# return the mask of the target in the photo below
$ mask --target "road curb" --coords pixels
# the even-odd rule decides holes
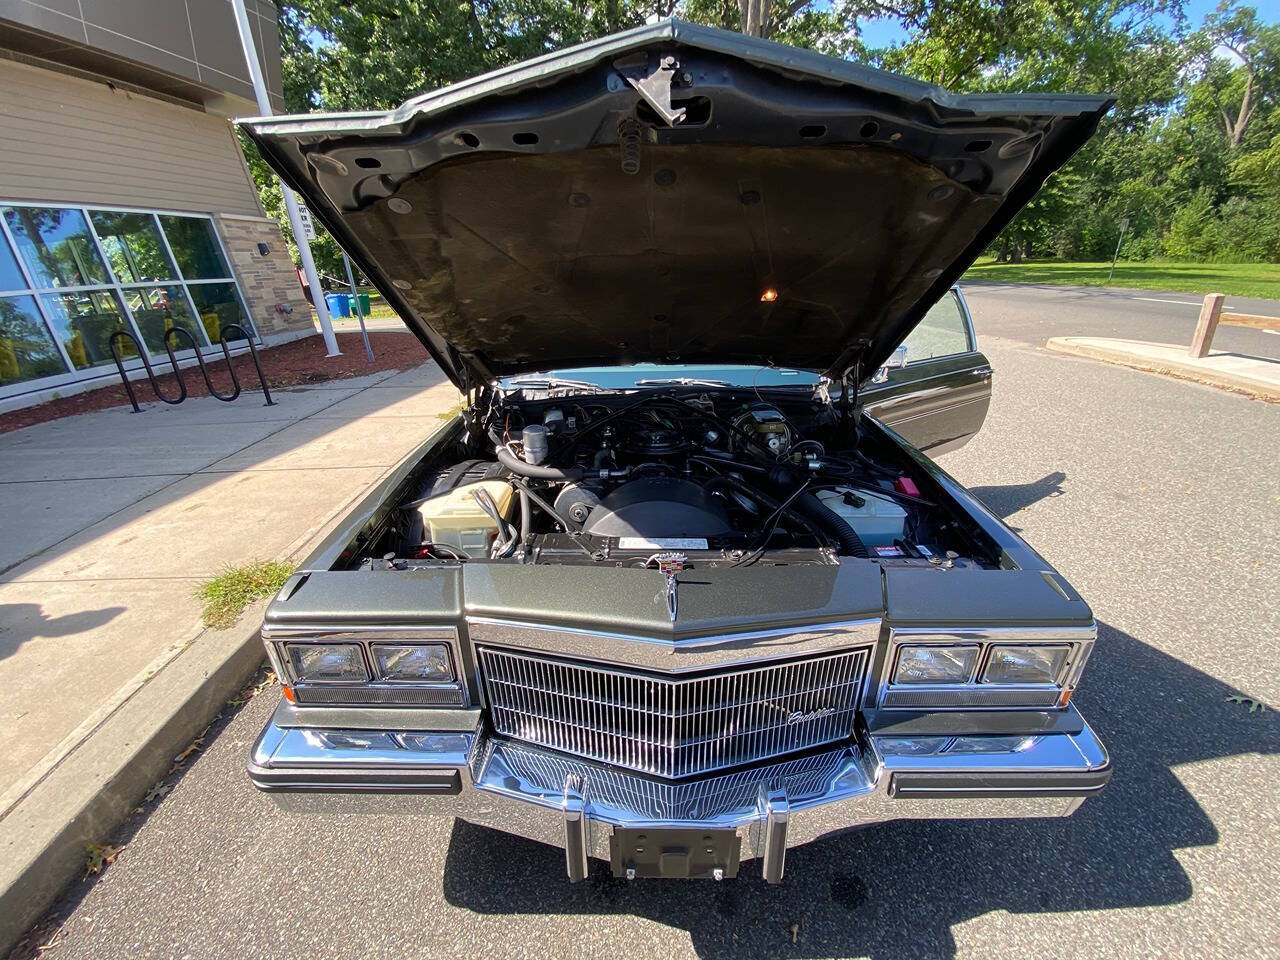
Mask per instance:
[[[19,800],[0,821],[0,951],[7,952],[84,868],[87,844],[104,841],[140,803],[149,788],[171,769],[175,756],[206,728],[232,695],[241,689],[265,658],[258,630],[266,601],[251,606],[234,628],[221,631],[204,630],[191,644],[122,703]]]
[[[1271,383],[1251,377],[1238,375],[1198,363],[1189,357],[1183,362],[1167,358],[1148,357],[1119,347],[1102,346],[1094,343],[1081,343],[1072,338],[1049,338],[1045,347],[1052,352],[1122,365],[1134,369],[1191,381],[1272,401],[1280,401],[1280,382]]]

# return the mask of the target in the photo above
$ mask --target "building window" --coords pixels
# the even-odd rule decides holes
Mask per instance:
[[[186,332],[169,338],[176,353],[216,344],[231,324],[254,330],[211,219],[207,216],[143,211],[0,203],[0,387],[112,364],[110,340],[118,330],[138,338],[154,361],[166,356],[165,336],[173,328]],[[138,353],[129,339],[119,341],[121,356],[135,361]],[[236,331],[227,340],[244,339]]]
[[[35,299],[30,296],[0,297],[0,386],[64,373],[66,369],[64,361],[37,308]]]

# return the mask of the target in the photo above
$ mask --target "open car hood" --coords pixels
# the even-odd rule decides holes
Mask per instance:
[[[524,371],[637,362],[764,364],[811,370],[835,377],[877,367],[1058,167],[1086,141],[1113,100],[1101,95],[954,95],[940,88],[792,47],[672,20],[597,40],[416,97],[390,112],[287,116],[241,121],[265,157],[360,266],[454,381],[465,386]]]

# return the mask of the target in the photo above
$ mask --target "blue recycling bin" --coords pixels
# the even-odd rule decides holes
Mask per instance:
[[[351,316],[351,298],[349,294],[327,293],[325,297],[331,316],[335,317],[344,318]]]

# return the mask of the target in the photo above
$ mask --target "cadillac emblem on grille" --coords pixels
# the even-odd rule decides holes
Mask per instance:
[[[584,758],[667,778],[685,777],[778,756],[847,738],[852,732],[867,655],[866,649],[848,650],[800,660],[761,664],[733,670],[670,677],[564,659],[555,659],[483,645],[477,648],[491,725],[498,734]]]

